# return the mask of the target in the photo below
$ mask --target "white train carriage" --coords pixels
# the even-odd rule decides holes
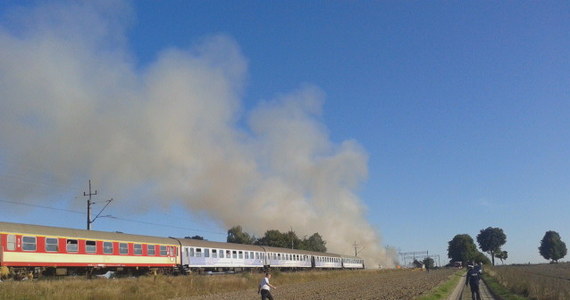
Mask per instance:
[[[314,268],[331,269],[341,269],[342,267],[342,257],[339,255],[327,253],[321,253],[314,255]]]
[[[183,267],[192,269],[195,268],[262,268],[264,265],[264,253],[263,248],[253,245],[236,244],[230,243],[214,242],[199,240],[185,239],[181,240],[182,248],[182,257],[181,259]]]
[[[351,256],[343,256],[342,258],[343,268],[348,269],[364,269],[364,261],[362,258]]]
[[[270,267],[277,268],[312,268],[312,258],[315,252],[311,252],[302,250],[262,246],[266,252],[265,265]]]

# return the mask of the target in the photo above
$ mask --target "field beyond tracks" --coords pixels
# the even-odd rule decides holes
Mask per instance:
[[[392,299],[396,300],[403,299],[412,299],[430,290],[442,282],[447,280],[457,270],[447,269],[429,271],[430,273],[416,270],[369,271],[355,271],[342,274],[322,276],[313,276],[302,274],[286,274],[272,279],[271,283],[279,288],[271,291],[276,299]],[[245,290],[227,293],[219,293],[190,299],[254,299],[258,297],[256,287]],[[299,276],[310,278],[301,278],[302,282],[295,283],[290,277],[283,281],[287,283],[280,282],[280,278]]]
[[[6,281],[0,283],[0,299],[170,299],[257,299],[257,284],[264,274],[258,273],[245,273],[229,275],[196,275],[172,277],[168,276],[110,279],[99,279],[67,278],[58,280]],[[271,283],[277,286],[277,290],[272,291],[277,300],[286,299],[412,299],[428,291],[453,274],[456,270],[442,269],[429,272],[409,270],[384,270],[309,272],[287,273],[274,273]]]
[[[560,263],[558,264],[517,265],[503,266],[499,266],[489,270],[489,274],[495,278],[500,284],[504,286],[512,292],[532,299],[551,300],[566,299],[570,299],[570,263]]]

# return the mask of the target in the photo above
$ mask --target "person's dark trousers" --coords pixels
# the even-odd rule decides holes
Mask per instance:
[[[477,285],[472,285],[470,284],[472,296],[472,300],[481,300],[480,292],[479,290],[479,286]]]
[[[261,296],[262,300],[267,300],[265,299],[274,300],[274,298],[273,297],[269,290],[262,289],[261,292]]]

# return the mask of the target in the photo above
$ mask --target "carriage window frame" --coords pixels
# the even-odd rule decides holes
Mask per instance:
[[[129,254],[129,250],[128,243],[119,243],[119,254],[122,255],[127,255]]]
[[[33,236],[22,236],[22,250],[24,251],[28,251],[32,252],[33,251],[37,251],[37,237]]]
[[[86,253],[92,253],[90,254],[96,253],[97,243],[96,241],[92,240],[87,240],[85,241]]]
[[[148,245],[147,246],[147,255],[150,256],[156,256],[156,245],[152,245],[150,244]]]
[[[159,250],[160,250],[159,254],[160,252],[160,256],[167,256],[168,254],[167,246],[163,245],[160,245]]]
[[[47,238],[46,236],[45,242],[45,246],[46,252],[59,252],[59,239],[57,238]],[[55,240],[55,244],[54,242]]]
[[[142,255],[143,253],[143,251],[142,244],[133,244],[133,249],[134,255]]]
[[[106,241],[104,242],[103,243],[103,253],[106,254],[113,254],[114,252],[114,244],[115,243]]]
[[[66,252],[71,253],[77,253],[79,250],[79,243],[77,239],[67,239],[66,242]]]

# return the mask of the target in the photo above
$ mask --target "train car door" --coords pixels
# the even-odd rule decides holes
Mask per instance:
[[[190,247],[183,247],[182,260],[181,264],[184,266],[189,266],[190,264]]]

